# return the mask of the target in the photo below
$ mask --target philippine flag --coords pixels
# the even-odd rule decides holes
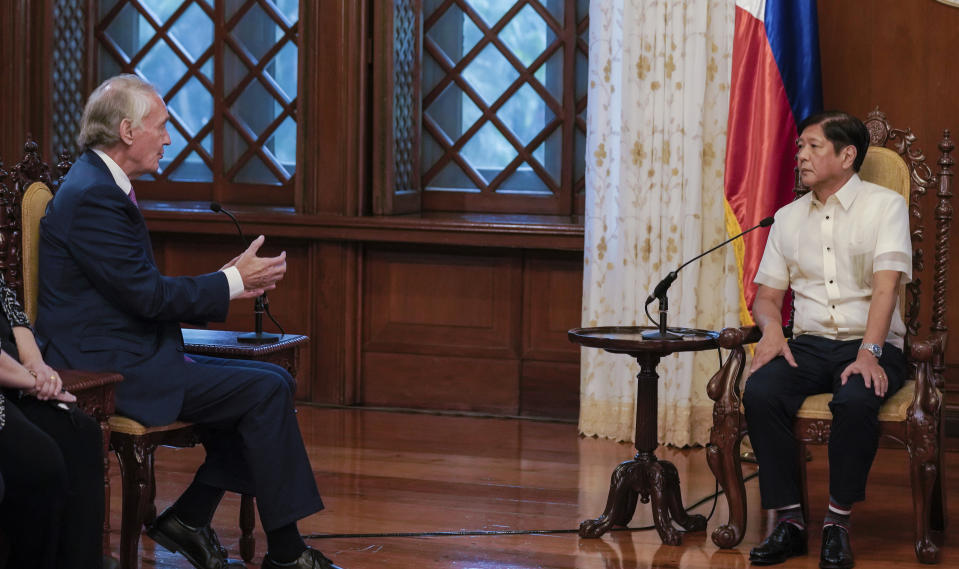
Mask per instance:
[[[726,226],[730,237],[754,225],[793,199],[797,125],[807,116],[822,109],[822,101],[816,0],[736,0],[736,12],[725,171]],[[753,322],[749,310],[755,297],[756,287],[752,282],[760,262],[769,229],[758,229],[735,243],[741,278],[741,317],[744,324]]]

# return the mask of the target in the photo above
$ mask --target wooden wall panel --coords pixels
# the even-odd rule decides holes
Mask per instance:
[[[357,388],[360,328],[359,321],[361,295],[359,294],[361,269],[360,263],[361,245],[354,243],[340,243],[325,241],[313,242],[310,264],[312,271],[307,290],[313,296],[314,327],[311,334],[311,349],[317,363],[313,371],[313,382],[310,400],[321,403],[350,404],[357,402]]]
[[[940,154],[937,148],[944,128],[950,128],[954,142],[959,135],[959,63],[956,57],[956,41],[959,28],[959,9],[931,0],[854,0],[838,2],[818,2],[824,102],[826,108],[838,108],[862,116],[878,105],[895,127],[909,127],[917,135],[920,147],[933,165]],[[959,435],[959,350],[952,348],[947,354],[946,401],[953,434]],[[950,246],[953,256],[949,273],[951,296],[959,294],[959,261],[954,257],[959,248],[959,234],[954,225]],[[948,315],[948,326],[954,339],[959,329],[959,308],[951,306]],[[932,229],[932,199],[923,213],[928,228]],[[927,301],[922,308],[922,320],[928,324],[930,305]],[[931,262],[926,275],[919,275],[925,283],[931,283]]]
[[[533,252],[527,254],[524,276],[523,359],[579,363],[579,346],[568,341],[567,330],[580,326],[581,318],[583,265],[582,253],[559,253]]]
[[[495,255],[485,252],[463,252],[458,254],[446,251],[433,252],[423,249],[369,248],[366,255],[364,296],[364,351],[414,353],[503,358],[518,358],[521,286],[521,257],[519,252]]]
[[[366,352],[363,358],[362,405],[467,411],[512,415],[518,414],[519,372],[520,363],[518,359],[500,359],[411,354]]]
[[[578,419],[579,409],[580,381],[580,364],[577,356],[576,363],[536,361],[523,361],[520,382],[520,409],[519,414],[524,416],[547,417],[574,420]]]

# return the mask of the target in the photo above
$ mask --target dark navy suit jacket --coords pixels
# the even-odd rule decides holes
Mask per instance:
[[[97,154],[88,150],[77,160],[54,197],[41,224],[39,271],[41,275],[36,329],[46,361],[52,366],[94,371],[116,371],[126,378],[116,388],[117,411],[148,425],[160,425],[175,421],[181,410],[185,385],[191,381],[191,367],[184,360],[180,322],[225,321],[229,303],[229,287],[225,273],[217,272],[194,277],[170,277],[161,275],[154,261],[148,230],[140,211],[115,182],[107,166]]]

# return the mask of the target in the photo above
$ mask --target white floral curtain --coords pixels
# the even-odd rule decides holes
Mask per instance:
[[[590,32],[583,325],[592,326],[649,324],[642,307],[650,291],[663,276],[700,252],[725,239],[723,177],[735,4],[729,0],[592,0],[590,7]],[[665,356],[659,366],[659,441],[679,446],[707,443],[712,407],[704,385],[719,366],[717,352]],[[580,429],[583,434],[633,441],[638,365],[632,358],[583,347],[582,356]],[[713,329],[738,324],[738,276],[732,248],[726,248],[684,268],[669,292],[669,325]]]

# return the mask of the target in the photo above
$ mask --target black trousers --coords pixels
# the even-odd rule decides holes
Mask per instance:
[[[258,510],[264,530],[271,531],[285,526],[322,509],[323,505],[299,428],[293,404],[295,381],[286,370],[271,363],[191,355],[190,371],[192,382],[185,395],[180,418],[197,424],[199,436],[206,450],[206,458],[195,476],[198,482],[221,489],[255,496]]]
[[[77,409],[67,411],[31,397],[6,399],[6,425],[0,432],[0,469],[6,488],[0,508],[0,525],[12,543],[7,567],[51,569],[100,569],[102,565],[102,532],[104,511],[103,458],[101,430],[94,420]]]
[[[794,368],[779,356],[754,372],[748,379],[743,396],[748,431],[758,462],[762,507],[768,509],[785,507],[800,502],[798,443],[793,436],[793,422],[805,397],[819,393],[834,393],[830,408],[833,415],[828,451],[830,495],[840,503],[850,505],[865,498],[866,481],[878,447],[879,430],[878,411],[883,401],[901,388],[906,378],[906,362],[901,350],[887,343],[883,346],[883,355],[879,362],[888,380],[888,391],[883,398],[876,396],[872,388],[866,388],[861,374],[851,375],[845,385],[841,385],[840,374],[857,358],[861,340],[840,341],[809,335],[803,335],[788,342],[798,367]]]

